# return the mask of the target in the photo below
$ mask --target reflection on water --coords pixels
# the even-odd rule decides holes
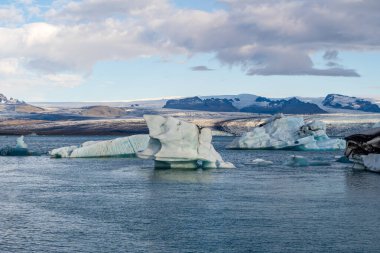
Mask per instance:
[[[233,162],[238,169],[226,170],[154,170],[152,161],[133,158],[85,159],[51,159],[47,156],[35,157],[0,157],[0,251],[9,252],[380,252],[380,203],[377,199],[380,193],[380,175],[351,169],[350,165],[335,163],[335,157],[342,152],[247,151],[227,150],[223,148],[232,138],[216,138],[214,145],[225,160]],[[42,137],[25,137],[31,150],[45,152],[58,146],[74,145],[96,137]],[[302,155],[310,161],[324,160],[332,166],[294,167],[284,165],[291,155]],[[243,165],[257,158],[274,162],[271,166]],[[0,144],[13,143],[16,137],[0,137]]]
[[[360,170],[352,169],[346,173],[346,183],[347,191],[348,193],[352,192],[359,195],[362,190],[366,193],[370,192],[375,194],[380,193],[380,173],[369,172],[364,170]]]
[[[185,183],[198,183],[202,184],[209,183],[212,181],[213,175],[212,170],[194,169],[159,169],[155,168],[157,169],[152,170],[151,179],[152,182],[163,181],[169,181]]]

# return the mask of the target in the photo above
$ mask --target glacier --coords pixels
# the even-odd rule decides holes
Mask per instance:
[[[305,150],[335,150],[344,149],[346,144],[344,140],[341,139],[329,138],[326,133],[326,125],[321,121],[313,121],[306,123],[302,117],[287,117],[282,114],[276,114],[260,125],[256,127],[251,131],[243,133],[243,135],[234,139],[228,146],[228,148],[235,149],[282,149]]]
[[[216,151],[211,143],[212,139],[212,133],[210,129],[206,128],[201,128],[194,124],[171,117],[165,117],[157,115],[144,115],[144,118],[148,126],[150,138],[148,146],[145,150],[137,153],[137,156],[143,159],[154,159],[156,168],[182,168],[186,169],[191,168],[195,169],[199,167],[206,168],[235,168],[234,164],[227,162],[225,162],[217,151]]]
[[[70,146],[54,149],[49,152],[50,156],[56,158],[78,158],[101,157],[107,157],[130,156],[134,156],[137,152],[145,149],[148,145],[149,139],[149,135],[132,135],[132,136],[117,138],[112,140],[100,141],[91,141],[85,142],[79,146]]]

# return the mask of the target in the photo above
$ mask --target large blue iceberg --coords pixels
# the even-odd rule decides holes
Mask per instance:
[[[255,127],[252,131],[244,133],[241,137],[236,138],[228,147],[235,149],[283,149],[306,150],[336,150],[345,148],[345,140],[332,138],[329,138],[326,133],[326,124],[320,121],[313,121],[306,123],[302,117],[286,117],[282,114],[277,114],[270,118],[260,126]]]
[[[156,167],[169,168],[196,168],[200,167],[205,168],[234,168],[233,163],[225,162],[217,151],[216,151],[211,143],[212,139],[212,134],[210,129],[206,128],[201,128],[194,124],[171,117],[164,117],[156,115],[144,115],[147,124],[149,129],[150,138],[148,147],[144,151],[137,153],[138,157],[145,159],[154,159]]]

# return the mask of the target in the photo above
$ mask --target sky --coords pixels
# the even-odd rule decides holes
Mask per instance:
[[[352,96],[380,98],[379,66],[380,62],[380,0],[254,0],[247,1],[229,0],[48,0],[22,0],[10,1],[0,0],[0,92],[8,96],[32,102],[45,101],[122,101],[152,98],[205,95],[219,95],[247,93],[277,98],[294,96],[321,97],[329,93],[338,93]]]

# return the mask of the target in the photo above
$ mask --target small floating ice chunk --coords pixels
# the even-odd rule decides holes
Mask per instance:
[[[244,163],[247,165],[265,166],[269,166],[273,164],[273,162],[272,161],[268,161],[263,159],[257,158],[259,159],[255,159],[250,162]]]
[[[89,141],[84,143],[79,146],[71,146],[54,149],[49,152],[52,157],[59,158],[75,158],[98,157],[104,157],[127,156],[131,156],[135,155],[138,151],[142,151],[148,146],[149,136],[147,135],[131,135],[133,136],[117,138],[112,140],[100,141]]]
[[[24,141],[24,136],[20,136],[16,141],[16,146],[14,147],[7,146],[1,149],[0,150],[0,156],[26,156],[33,155],[29,152],[27,144]]]
[[[236,168],[234,164],[230,162],[221,161],[217,161],[217,168],[224,169],[234,169]]]
[[[27,149],[28,147],[28,146],[24,141],[24,136],[19,136],[21,137],[17,138],[16,143],[17,141],[16,148],[24,149]]]
[[[200,128],[194,124],[190,123],[171,117],[164,117],[156,115],[144,115],[144,118],[148,126],[150,138],[148,146],[144,151],[138,153],[137,156],[144,159],[154,159],[156,168],[187,168],[191,169],[199,167],[208,168],[236,168],[232,163],[225,162],[217,151],[216,151],[211,143],[212,139],[212,133],[210,129],[206,128]]]
[[[335,161],[339,163],[352,163],[348,157],[344,156],[335,156]]]
[[[302,156],[292,155],[289,160],[286,164],[287,165],[293,167],[306,167],[310,165],[309,161],[304,157]]]
[[[320,161],[310,161],[306,158],[302,156],[292,155],[286,165],[293,167],[299,167],[318,166],[330,166],[331,164],[330,162]]]

